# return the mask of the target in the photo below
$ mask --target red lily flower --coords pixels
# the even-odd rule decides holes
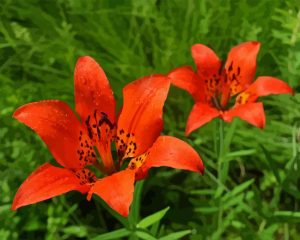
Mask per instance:
[[[257,127],[262,128],[265,126],[265,116],[262,102],[257,102],[258,97],[273,94],[292,94],[293,90],[284,82],[278,79],[271,77],[259,77],[253,82],[256,69],[256,59],[260,46],[258,42],[251,41],[243,43],[232,48],[229,53],[224,68],[221,61],[213,50],[202,44],[196,44],[191,47],[192,55],[197,67],[197,73],[195,73],[191,67],[184,67],[178,68],[169,73],[172,83],[178,87],[188,91],[193,97],[195,103],[187,121],[186,134],[188,135],[193,131],[217,117],[221,117],[225,122],[231,122],[234,117],[238,117]],[[235,104],[230,110],[227,104],[232,96],[236,96]]]
[[[76,111],[80,117],[80,121],[66,103],[56,100],[52,100],[30,103],[18,108],[13,116],[18,120],[33,129],[42,139],[46,144],[56,160],[63,168],[46,163],[33,172],[23,183],[17,192],[12,205],[12,209],[42,201],[69,191],[75,190],[88,195],[88,201],[94,193],[98,195],[112,208],[124,217],[128,215],[130,205],[132,201],[135,181],[145,178],[149,169],[153,167],[165,166],[203,173],[204,167],[201,159],[194,149],[184,142],[176,138],[168,136],[159,136],[163,127],[162,114],[163,106],[166,99],[170,84],[170,80],[166,77],[161,75],[153,75],[139,79],[129,84],[123,89],[124,97],[124,104],[118,120],[115,113],[115,100],[108,81],[102,68],[91,57],[83,57],[78,60],[75,70],[75,95]],[[87,166],[92,165],[101,170],[104,177],[99,179]],[[111,150],[111,145],[114,141],[116,145],[118,160],[114,161]],[[124,170],[120,170],[125,162],[129,164]],[[100,164],[97,159],[97,151],[102,159]]]

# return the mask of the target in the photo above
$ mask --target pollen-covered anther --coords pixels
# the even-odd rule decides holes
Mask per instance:
[[[240,94],[239,95],[236,100],[237,103],[240,104],[245,104],[251,102],[255,102],[257,100],[258,96],[256,94],[249,92],[244,92]]]
[[[236,101],[238,104],[246,104],[248,101],[250,94],[245,92],[245,93],[240,94],[237,98]]]
[[[132,170],[136,169],[141,167],[145,161],[146,157],[148,156],[149,152],[147,152],[143,154],[138,156],[138,157],[133,158],[129,163],[128,168]]]
[[[76,171],[75,170],[75,174],[80,180],[80,184],[92,184],[97,181],[97,177],[95,175],[91,170],[87,169],[81,169]]]

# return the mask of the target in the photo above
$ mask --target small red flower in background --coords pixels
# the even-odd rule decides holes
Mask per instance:
[[[75,97],[76,109],[81,121],[76,116],[66,103],[56,100],[52,100],[30,103],[23,106],[16,110],[14,117],[34,130],[46,144],[56,160],[63,168],[46,163],[37,169],[25,180],[16,193],[12,206],[13,210],[23,206],[39,202],[72,190],[76,190],[88,195],[88,201],[94,193],[98,195],[112,208],[124,217],[128,215],[133,196],[135,181],[145,178],[149,169],[153,167],[165,166],[203,173],[204,167],[201,159],[194,149],[184,142],[176,138],[168,136],[159,136],[163,127],[162,114],[163,106],[169,90],[170,82],[167,77],[160,75],[153,75],[139,79],[127,85],[123,90],[123,108],[117,120],[115,112],[115,100],[107,78],[101,67],[91,57],[83,57],[78,60],[75,70]],[[87,167],[93,165],[103,172],[105,177],[98,179],[94,173]],[[116,144],[118,160],[113,159],[111,149],[112,141]],[[126,170],[120,170],[124,162],[129,162]],[[101,164],[97,159],[97,151],[102,159]]]
[[[197,66],[197,73],[195,73],[191,67],[184,67],[178,68],[169,73],[172,83],[178,87],[187,91],[193,96],[195,103],[187,121],[186,132],[187,135],[198,128],[215,118],[220,117],[227,122],[231,122],[233,117],[238,117],[257,127],[262,128],[265,126],[265,116],[262,102],[256,102],[258,97],[273,94],[292,94],[293,90],[284,82],[278,79],[271,77],[259,77],[253,82],[256,69],[256,57],[260,47],[260,43],[252,41],[243,43],[232,48],[229,53],[223,69],[222,63],[213,50],[202,44],[196,44],[192,46],[192,56]],[[232,96],[236,96],[235,105],[230,109],[228,109],[228,102]]]

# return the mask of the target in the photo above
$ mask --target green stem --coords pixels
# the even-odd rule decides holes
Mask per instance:
[[[223,172],[224,154],[225,154],[224,149],[224,123],[222,119],[219,119],[218,126],[218,158],[217,162],[218,180],[218,185],[217,196],[221,196],[222,192],[224,191],[223,182]],[[218,225],[218,230],[220,230],[222,226],[223,211],[222,206],[222,202],[220,197],[219,207],[218,220],[217,219]]]
[[[221,183],[222,181],[222,166],[224,159],[224,123],[222,119],[219,119],[218,128],[219,132],[218,143],[218,164],[217,162],[218,170],[218,178]]]

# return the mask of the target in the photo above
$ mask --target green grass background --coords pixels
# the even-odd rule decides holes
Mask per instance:
[[[10,210],[12,200],[17,189],[30,172],[46,161],[54,162],[53,158],[40,139],[29,129],[11,118],[13,111],[19,106],[29,102],[47,99],[61,99],[74,107],[73,84],[73,71],[78,56],[89,55],[97,59],[105,71],[113,88],[119,105],[122,100],[122,87],[133,80],[152,73],[166,73],[176,67],[188,64],[194,66],[190,53],[190,46],[195,43],[204,43],[211,47],[224,59],[232,46],[247,40],[258,40],[263,44],[258,58],[257,75],[275,76],[288,82],[296,91],[300,89],[300,1],[260,0],[221,1],[215,0],[96,0],[92,1],[66,0],[55,1],[31,0],[0,0],[0,201],[0,239],[89,239],[102,233],[118,229],[122,226],[96,201],[86,202],[84,196],[74,192],[37,204],[21,208],[16,213]],[[300,160],[299,156],[300,94],[293,96],[272,96],[264,98],[268,126],[263,130],[259,130],[237,119],[231,124],[225,124],[226,166],[217,174],[217,121],[213,121],[194,133],[188,139],[184,135],[185,122],[193,103],[191,96],[173,86],[166,104],[164,117],[165,123],[164,134],[173,135],[189,142],[201,155],[207,168],[205,176],[164,168],[154,169],[144,184],[141,209],[142,217],[169,206],[170,210],[161,222],[156,237],[177,231],[191,229],[192,233],[184,239],[300,239]]]

